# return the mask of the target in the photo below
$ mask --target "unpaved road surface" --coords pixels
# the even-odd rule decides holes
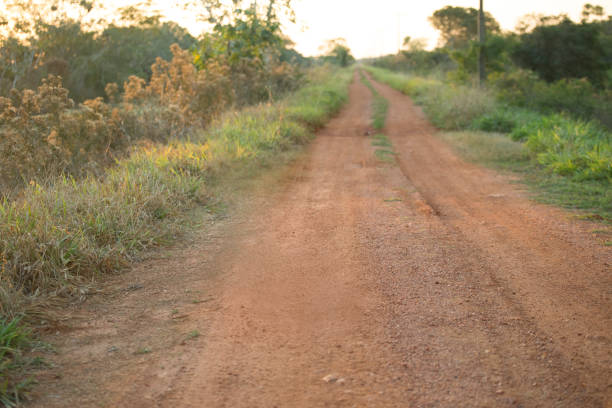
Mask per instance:
[[[609,407],[612,402],[612,252],[589,233],[597,226],[571,219],[566,212],[531,202],[510,178],[459,160],[435,135],[435,131],[408,98],[378,83],[376,87],[391,103],[385,132],[395,145],[397,164],[377,162],[368,132],[371,97],[369,90],[356,79],[350,89],[350,103],[318,136],[306,153],[283,174],[251,195],[244,209],[208,228],[188,246],[168,251],[112,281],[103,293],[75,311],[79,317],[71,328],[52,337],[58,346],[57,366],[44,375],[32,407]]]

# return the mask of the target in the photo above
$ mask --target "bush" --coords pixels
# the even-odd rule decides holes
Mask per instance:
[[[480,130],[490,132],[510,133],[514,136],[514,130],[536,119],[541,116],[534,112],[523,109],[504,106],[500,106],[495,110],[475,119],[471,124],[471,128],[475,130]],[[514,140],[519,140],[523,138],[518,138],[513,137]]]
[[[612,135],[594,123],[574,120],[559,114],[543,117],[538,120],[528,123],[517,131],[526,135],[526,146],[539,162],[557,174],[574,178],[578,180],[601,180],[612,181]]]
[[[517,70],[512,72],[493,74],[490,78],[490,83],[496,91],[498,99],[510,105],[531,109],[547,114],[558,112],[565,112],[584,120],[595,119],[612,129],[612,91],[608,90],[598,91],[587,79],[564,79],[551,83],[540,80],[533,72],[522,70]]]

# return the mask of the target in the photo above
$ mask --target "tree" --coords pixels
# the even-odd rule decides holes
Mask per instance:
[[[430,23],[439,31],[441,36],[440,40],[441,46],[451,49],[458,49],[468,47],[469,43],[477,39],[478,31],[478,10],[474,8],[468,8],[447,6],[436,11],[429,19]],[[490,13],[485,13],[485,24],[487,32],[494,34],[500,33],[500,26]]]
[[[320,49],[324,50],[325,54],[324,56],[324,60],[340,66],[345,67],[351,64],[355,61],[355,58],[353,57],[345,39],[343,38],[335,38],[337,39],[328,40]]]
[[[600,84],[605,81],[606,71],[609,67],[606,61],[608,55],[604,46],[602,34],[603,26],[599,23],[575,23],[566,18],[556,25],[540,25],[534,28],[532,32],[521,35],[519,44],[513,54],[513,59],[521,66],[535,71],[544,80],[552,82],[565,78],[589,78],[593,83]]]
[[[402,45],[404,49],[410,52],[413,52],[420,51],[424,50],[427,45],[427,39],[423,38],[411,38],[410,36],[406,36],[403,41]]]
[[[243,8],[244,1],[236,0],[229,8],[217,0],[205,0],[209,14],[208,20],[213,26],[211,32],[204,35],[194,53],[195,64],[201,71],[213,66],[223,65],[228,67],[236,96],[236,101],[247,104],[257,102],[271,97],[274,93],[289,90],[299,85],[300,74],[288,61],[299,59],[294,52],[287,51],[292,43],[283,35],[279,15],[283,13],[291,15],[290,0],[279,1],[271,0],[264,4],[254,1],[247,7]]]

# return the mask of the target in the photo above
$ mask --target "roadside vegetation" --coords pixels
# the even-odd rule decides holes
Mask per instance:
[[[526,182],[540,192],[539,199],[567,207],[585,210],[595,218],[612,221],[612,116],[612,17],[606,16],[603,8],[587,4],[584,8],[582,22],[574,23],[565,16],[527,16],[514,33],[502,33],[492,15],[487,15],[487,26],[491,34],[486,45],[488,81],[486,86],[478,86],[475,79],[477,50],[474,10],[449,6],[437,11],[430,20],[441,32],[441,46],[433,51],[426,51],[414,40],[407,38],[405,52],[369,61],[367,69],[375,78],[410,96],[421,105],[431,121],[439,128],[449,132],[441,135],[470,159],[520,172]],[[539,58],[550,53],[551,59]]]
[[[196,39],[180,27],[133,7],[121,9],[120,18],[104,23],[87,20],[97,4],[53,2],[37,8],[27,2],[13,1],[6,3],[8,21],[0,21],[0,62],[0,199],[0,404],[11,406],[22,400],[32,382],[27,373],[42,361],[27,357],[35,347],[36,329],[53,323],[52,306],[83,298],[102,276],[120,271],[146,250],[170,242],[189,226],[189,210],[216,202],[213,188],[229,171],[247,175],[274,163],[307,142],[347,100],[352,71],[347,67],[353,60],[349,49],[338,43],[321,59],[305,58],[295,51],[281,31],[279,16],[292,13],[290,2],[236,2],[230,7],[218,4],[205,10],[211,30]],[[74,13],[80,13],[79,21],[73,19]]]

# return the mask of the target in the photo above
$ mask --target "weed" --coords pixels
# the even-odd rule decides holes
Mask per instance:
[[[392,147],[392,144],[386,135],[382,134],[376,134],[371,137],[375,140],[372,141],[372,145],[376,147]]]
[[[379,161],[390,163],[396,162],[395,161],[395,152],[390,150],[382,149],[378,149],[375,151],[375,155]]]
[[[190,332],[189,332],[186,337],[187,337],[187,340],[189,340],[197,338],[201,335],[200,334],[198,330],[194,330]]]
[[[152,351],[150,348],[146,347],[140,347],[142,348],[138,348],[134,353],[136,355],[143,355],[151,353]]]

